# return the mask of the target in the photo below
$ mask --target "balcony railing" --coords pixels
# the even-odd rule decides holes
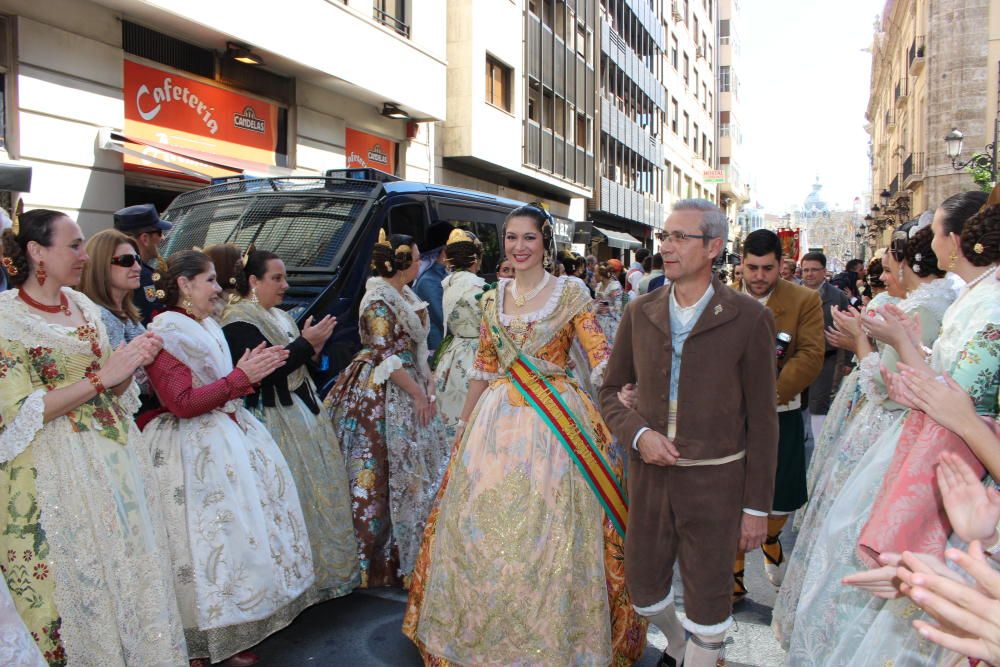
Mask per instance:
[[[890,183],[888,187],[889,192],[891,196],[896,194],[899,190],[899,183],[900,179],[898,174]]]
[[[924,166],[924,153],[912,153],[903,161],[902,168],[902,184],[904,188],[912,184],[923,180]]]
[[[896,83],[894,95],[894,99],[897,105],[898,106],[905,102],[909,94],[908,87],[908,79],[905,75]]]
[[[407,38],[410,36],[410,26],[402,19],[389,12],[383,10],[376,6],[373,9],[373,16],[376,21],[394,30],[399,34]]]
[[[908,51],[908,66],[911,73],[915,75],[923,68],[926,60],[926,48],[924,36],[916,36],[913,41]]]

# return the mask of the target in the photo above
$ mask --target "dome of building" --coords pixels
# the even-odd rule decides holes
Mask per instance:
[[[812,191],[805,199],[803,206],[803,212],[807,214],[817,214],[829,211],[829,206],[821,199],[820,191],[822,188],[818,174],[815,182],[812,186]]]

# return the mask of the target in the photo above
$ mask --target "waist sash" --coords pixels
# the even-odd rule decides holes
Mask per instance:
[[[564,401],[559,393],[522,352],[518,352],[516,357],[506,369],[507,375],[519,392],[558,439],[600,502],[607,516],[619,534],[624,536],[627,523],[627,501],[618,479],[589,433],[579,427],[579,420]]]

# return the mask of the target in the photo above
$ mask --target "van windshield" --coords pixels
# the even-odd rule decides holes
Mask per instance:
[[[345,182],[342,187],[331,179],[260,179],[274,188],[261,188],[259,181],[242,181],[255,187],[245,187],[240,191],[211,192],[216,186],[179,196],[162,217],[174,224],[161,252],[166,256],[175,251],[197,247],[205,248],[218,243],[234,243],[245,249],[252,243],[257,250],[271,251],[280,256],[289,269],[332,269],[336,264],[339,252],[347,243],[357,220],[361,217],[379,186],[373,183],[370,192],[359,192],[359,182]],[[309,182],[316,187],[304,187]]]

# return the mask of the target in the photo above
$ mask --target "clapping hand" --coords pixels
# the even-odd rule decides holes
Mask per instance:
[[[945,373],[938,379],[900,363],[899,366],[902,388],[913,407],[924,412],[939,424],[960,435],[968,423],[977,419],[973,401],[963,388]]]
[[[930,571],[906,557],[897,574],[903,582],[903,590],[909,597],[940,625],[917,619],[912,623],[921,636],[961,655],[995,664],[1000,663],[1000,574],[987,563],[979,542],[973,541],[967,553],[956,549],[948,549],[945,555],[975,580],[977,586],[973,588],[964,582],[956,581],[956,575],[950,572]]]
[[[130,379],[137,369],[152,363],[162,348],[163,341],[156,333],[147,332],[120,346],[113,352],[98,374],[102,383],[107,387],[117,386]]]
[[[901,559],[900,554],[885,552],[878,556],[878,560],[884,564],[877,568],[854,573],[845,577],[841,580],[843,584],[850,585],[866,591],[877,597],[884,599],[894,599],[901,595],[899,588],[900,581],[896,578],[896,571]]]
[[[1000,521],[1000,493],[994,488],[987,488],[970,467],[960,458],[951,452],[943,452],[940,457],[936,472],[938,485],[946,513],[956,535],[964,541],[993,541]]]
[[[257,384],[285,363],[289,355],[288,350],[280,346],[267,346],[267,342],[263,342],[255,348],[245,350],[236,367],[244,372],[252,384]]]
[[[321,352],[326,342],[329,338],[337,324],[337,319],[331,315],[327,315],[322,319],[314,323],[312,315],[307,319],[302,329],[302,337],[306,339],[313,348],[316,354]]]

